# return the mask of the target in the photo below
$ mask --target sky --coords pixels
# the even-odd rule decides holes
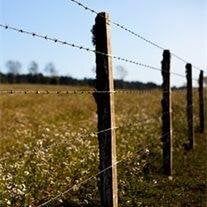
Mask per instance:
[[[127,0],[123,1],[117,0],[101,0],[97,1],[93,0],[88,1],[84,0],[80,0],[80,2],[99,12],[104,11],[109,13],[111,20],[124,25],[137,33],[171,51],[182,57],[197,67],[207,69],[207,0]],[[91,40],[91,29],[95,20],[95,15],[81,8],[69,0],[0,0],[0,23],[49,36],[94,49]],[[0,28],[0,70],[4,72],[6,71],[5,63],[9,60],[19,60],[22,64],[21,72],[26,74],[28,66],[31,61],[35,61],[39,64],[39,68],[43,73],[45,65],[49,62],[53,62],[60,75],[68,75],[78,78],[94,78],[95,54],[82,51],[66,46],[56,44],[11,31]],[[159,67],[162,59],[162,51],[152,46],[115,26],[111,26],[111,42],[113,55],[135,60],[152,66]],[[113,67],[115,72],[118,65],[123,66],[127,71],[127,75],[124,80],[161,83],[162,79],[160,72],[113,60]],[[172,60],[171,71],[185,75],[185,64],[172,56]],[[172,85],[182,85],[186,82],[185,78],[172,76]],[[199,72],[194,69],[193,76],[196,80],[198,76]],[[114,77],[118,77],[116,71]]]

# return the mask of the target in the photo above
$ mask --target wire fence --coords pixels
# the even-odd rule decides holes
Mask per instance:
[[[163,68],[153,66],[127,58],[112,55],[112,54],[105,53],[80,45],[64,41],[58,38],[53,38],[47,35],[43,35],[36,32],[32,32],[19,28],[11,26],[4,24],[0,24],[0,27],[6,30],[10,30],[14,31],[18,33],[24,34],[47,41],[67,46],[88,52],[92,53],[116,60],[121,61],[135,65],[141,67],[148,69],[155,70],[163,73],[167,73],[168,76],[172,75],[186,79],[186,76],[179,73],[173,72],[169,72],[163,71]],[[0,94],[80,94],[87,95],[85,94],[98,95],[96,94],[102,95],[125,94],[145,94],[148,96],[157,92],[164,96],[171,94],[171,89],[167,90],[163,89],[147,90],[106,90],[101,91],[97,90],[51,90],[44,89],[46,90],[13,89],[0,90]],[[64,191],[53,196],[46,201],[39,205],[37,207],[49,206],[56,201],[67,194],[74,189],[83,185],[100,176],[100,175],[113,168],[116,168],[118,164],[126,162],[130,159],[133,160],[138,154],[131,156],[131,155],[124,157],[124,158],[114,162],[110,165],[105,168],[97,173],[92,173],[92,175],[82,181],[76,181],[76,184],[68,188]],[[112,133],[117,130],[122,128],[126,129],[131,126],[134,126],[142,124],[148,123],[149,119],[148,116],[146,119],[142,119],[139,121],[136,120],[136,123],[131,122],[122,124],[101,130],[93,132],[88,132],[80,137],[82,138],[91,136],[94,137],[94,136],[99,137],[100,134],[105,134],[108,132]],[[109,20],[107,22],[108,25],[113,25],[133,35],[151,45],[161,50],[164,50],[164,48],[158,44],[148,39],[137,33],[125,26],[113,21]],[[100,13],[95,10],[83,4],[76,0],[69,0],[84,9],[89,11],[94,14],[98,15]],[[163,111],[159,114],[152,116],[153,119],[157,120],[166,116],[171,116],[173,112],[172,108],[169,108],[169,111]],[[160,133],[163,135],[158,138],[162,140],[173,133],[173,129],[169,129],[167,133]],[[170,54],[184,63],[188,63],[188,61],[174,53]],[[148,145],[138,150],[137,153],[142,153]],[[47,147],[50,148],[54,147],[58,143],[54,142],[54,143]],[[189,105],[189,103],[185,109],[193,108],[193,104]],[[185,89],[183,90],[175,90],[172,92],[182,92],[187,90]],[[132,115],[130,120],[136,119],[136,115]],[[192,124],[192,120],[187,119],[188,124]],[[192,78],[192,81],[198,82],[197,78]],[[201,69],[195,66],[193,66],[195,69],[200,71]],[[3,157],[0,161],[3,161],[9,157]],[[192,92],[197,93],[195,90]]]

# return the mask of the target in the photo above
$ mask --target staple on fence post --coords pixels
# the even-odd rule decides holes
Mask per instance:
[[[187,87],[187,108],[186,113],[187,111],[187,116],[188,134],[188,138],[187,149],[193,149],[194,145],[194,128],[193,111],[193,92],[192,75],[192,65],[189,63],[186,64],[186,69]]]
[[[168,176],[172,175],[172,118],[171,111],[172,113],[171,98],[171,93],[170,74],[170,65],[171,55],[169,50],[164,50],[163,54],[162,67],[163,84],[162,85],[163,94],[163,98],[161,102],[162,104],[162,133],[163,153],[163,173]]]
[[[203,117],[205,117],[204,113],[205,115],[204,102],[204,87],[203,85],[204,77],[202,69],[200,72],[199,79],[199,89],[198,87],[199,95],[199,117],[200,125],[199,127],[200,133],[204,133],[205,131],[205,118]]]
[[[94,95],[96,102],[97,106],[98,122],[98,131],[106,130],[98,134],[99,147],[100,159],[100,171],[104,171],[100,175],[100,179],[99,188],[101,196],[101,207],[118,207],[118,199],[117,178],[116,155],[116,149],[115,126],[114,97],[114,87],[112,65],[112,58],[109,56],[96,53],[96,91],[104,91],[108,93],[95,93]],[[109,15],[104,12],[98,14],[96,18],[95,25],[93,28],[94,39],[93,40],[96,46],[96,50],[102,53],[111,54],[110,32],[108,23],[109,19]]]

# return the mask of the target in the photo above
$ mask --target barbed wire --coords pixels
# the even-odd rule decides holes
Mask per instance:
[[[66,94],[75,95],[80,95],[91,94],[89,95],[98,94],[121,94],[138,94],[142,95],[147,94],[145,95],[150,94],[158,92],[161,94],[164,93],[169,93],[169,91],[164,91],[160,88],[157,88],[153,89],[130,89],[109,91],[105,91],[87,90],[45,90],[38,90],[20,89],[14,89],[0,90],[0,94],[37,94],[35,95],[42,94],[46,94],[50,95],[53,94],[62,95]],[[186,92],[186,89],[171,89],[171,93],[181,93]],[[193,89],[193,93],[197,93],[197,91]]]
[[[138,90],[123,90],[105,91],[87,90],[20,90],[22,89],[18,90],[18,89],[16,90],[0,90],[0,94],[103,94],[112,93],[116,94],[121,93],[127,93],[132,94],[136,93],[139,94],[145,94],[152,93],[154,91],[159,91],[156,89],[142,90],[136,89]]]
[[[133,60],[117,56],[111,55],[113,54],[108,54],[98,51],[89,48],[81,45],[79,45],[58,39],[59,38],[54,38],[50,37],[47,35],[42,35],[35,32],[32,32],[21,29],[7,25],[1,24],[0,22],[0,27],[5,29],[8,30],[8,29],[11,30],[24,34],[31,35],[29,36],[35,37],[46,40],[46,41],[50,41],[54,43],[59,43],[57,44],[65,45],[82,50],[93,53],[98,54],[112,58],[116,60],[117,60],[132,64],[142,67],[158,71],[162,71],[161,68],[153,66],[146,64]],[[169,73],[180,77],[186,77],[183,75],[178,73],[172,72]],[[197,82],[197,79],[196,80]]]
[[[102,94],[107,93],[115,93],[115,91],[103,91],[87,90],[20,90],[22,89],[18,90],[19,89],[15,90],[0,90],[0,94],[87,94],[104,93]]]
[[[109,19],[107,22],[107,24],[111,24],[116,26],[129,33],[146,42],[149,44],[150,44],[161,50],[165,50],[165,48],[158,44],[152,41],[137,33],[133,31],[127,27],[111,20]],[[92,13],[97,15],[98,13],[101,16],[98,11],[97,11],[93,9],[92,9],[76,0],[67,0],[70,1],[76,4],[82,8],[91,12]],[[172,52],[171,55],[178,59],[179,60],[185,63],[189,63],[188,61]],[[195,69],[200,71],[201,70],[205,71],[206,73],[207,71],[204,70],[196,66],[192,65]]]

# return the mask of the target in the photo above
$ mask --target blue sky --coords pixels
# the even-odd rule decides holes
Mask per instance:
[[[183,57],[199,67],[204,68],[207,66],[206,62],[207,58],[207,29],[206,25],[207,19],[207,0],[130,0],[126,1],[114,0],[102,0],[97,1],[93,0],[88,1],[84,0],[79,1],[98,11],[105,11],[109,13],[112,20],[125,25],[137,33],[153,41]],[[68,0],[0,0],[0,22],[27,30],[36,32],[61,39],[88,47],[93,48],[91,41],[91,29],[94,23],[95,16],[89,12],[84,10]],[[8,60],[19,60],[22,64],[22,72],[26,72],[30,61],[34,60],[39,63],[40,70],[43,70],[45,66],[48,62],[53,62],[58,70],[59,74],[68,75],[79,78],[90,77],[96,77],[92,70],[95,65],[95,58],[93,54],[77,50],[69,47],[58,45],[42,40],[37,39],[17,33],[0,29],[0,71],[6,71],[5,62]],[[113,54],[142,62],[153,66],[160,67],[160,63],[162,56],[162,51],[149,45],[126,32],[113,26],[111,30]],[[126,80],[150,81],[161,83],[161,76],[158,71],[154,71],[122,62],[114,61],[114,69],[118,65],[123,65],[128,72]],[[185,75],[185,65],[177,59],[172,58],[172,70]],[[173,76],[172,81],[172,85],[181,85],[185,83],[185,79]],[[198,72],[194,71],[194,77],[197,78]]]

